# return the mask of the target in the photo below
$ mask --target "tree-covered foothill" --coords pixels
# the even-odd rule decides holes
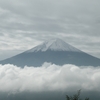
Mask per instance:
[[[72,96],[66,95],[66,99],[68,100],[83,100],[84,99],[79,98],[81,97],[80,96],[80,94],[81,90],[78,90],[77,94],[75,94]],[[89,98],[85,98],[84,100],[87,100],[91,100]]]

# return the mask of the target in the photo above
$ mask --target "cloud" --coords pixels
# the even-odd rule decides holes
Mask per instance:
[[[63,92],[67,90],[67,91],[71,91],[79,89],[81,89],[84,91],[98,91],[100,92],[100,72],[100,67],[97,67],[95,68],[91,66],[83,67],[72,65],[66,65],[60,66],[53,64],[48,63],[44,63],[41,67],[29,67],[25,66],[24,68],[16,67],[18,66],[8,64],[6,65],[0,65],[0,86],[4,86],[2,87],[0,87],[0,92],[17,92],[34,92],[57,91],[61,91]]]
[[[60,38],[84,51],[88,52],[96,56],[100,57],[99,45],[100,45],[99,36],[100,38],[100,28],[99,30],[100,24],[100,17],[99,19],[100,13],[100,5],[99,7],[100,1],[98,0],[93,1],[87,0],[82,1],[78,0],[47,0],[49,1],[43,0],[16,0],[0,0],[0,41],[0,51],[3,50],[11,50],[10,52],[12,52],[12,50],[19,51],[20,50],[24,50],[23,51],[28,49],[34,45],[39,44],[36,42],[42,42],[47,39],[55,37],[56,38]],[[90,44],[92,41],[93,45],[91,46]],[[93,43],[97,43],[98,42],[97,46]],[[3,55],[1,55],[0,54],[1,60]]]

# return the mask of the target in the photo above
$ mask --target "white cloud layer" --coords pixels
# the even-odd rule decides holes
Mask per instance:
[[[52,91],[69,91],[73,90],[82,89],[82,91],[99,91],[100,93],[100,67],[94,67],[90,66],[84,67],[83,65],[83,67],[72,65],[67,64],[62,66],[60,66],[53,64],[48,63],[44,63],[41,67],[30,67],[24,66],[26,67],[22,68],[12,65],[9,64],[5,65],[0,65],[0,92],[23,92],[27,91],[32,92]]]

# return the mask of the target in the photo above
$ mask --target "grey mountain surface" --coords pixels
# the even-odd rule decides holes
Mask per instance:
[[[52,39],[47,41],[46,41],[43,43],[31,49],[17,55],[7,59],[0,61],[0,64],[12,64],[16,65],[20,67],[29,66],[39,67],[40,66],[45,62],[51,63],[59,65],[69,64],[73,64],[79,66],[100,66],[100,59],[92,56],[72,46],[63,41],[64,40],[58,39]]]

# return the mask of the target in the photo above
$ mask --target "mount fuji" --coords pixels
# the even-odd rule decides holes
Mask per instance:
[[[34,67],[40,66],[45,62],[47,62],[59,65],[70,64],[72,64],[80,66],[100,66],[100,59],[92,56],[72,46],[63,41],[64,40],[58,39],[52,39],[48,41],[46,41],[43,43],[33,48],[22,53],[7,59],[0,61],[0,64],[12,64],[22,67],[26,66],[24,65],[31,66],[36,66]]]

